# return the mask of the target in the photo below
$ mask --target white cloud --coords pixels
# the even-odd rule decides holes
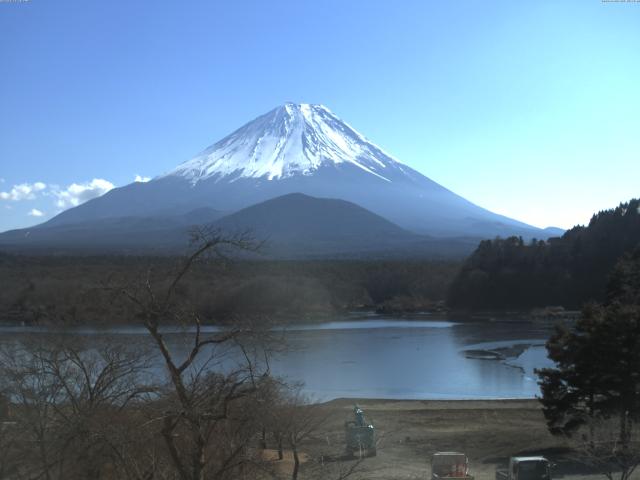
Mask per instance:
[[[140,183],[145,183],[151,180],[151,177],[141,176],[136,174],[135,177],[134,181]]]
[[[44,212],[43,212],[40,210],[34,208],[27,214],[30,216],[36,217],[40,217],[44,216]]]
[[[79,183],[72,183],[65,188],[52,184],[48,185],[42,182],[15,184],[9,191],[0,191],[0,201],[16,202],[26,200],[34,200],[40,196],[53,197],[58,208],[63,209],[79,205],[93,198],[103,195],[115,187],[109,180],[95,178],[89,182]],[[28,212],[28,215],[35,217],[40,217],[45,215],[44,211],[34,208]],[[10,209],[9,204],[5,204],[5,208]],[[144,181],[144,176],[140,178]]]
[[[0,192],[0,200],[8,200],[13,201],[30,200],[35,199],[37,193],[42,191],[48,186],[42,182],[36,182],[34,183],[25,183],[14,185],[10,191],[4,191]]]
[[[60,188],[52,189],[52,193],[57,199],[56,206],[60,208],[67,208],[79,205],[89,200],[100,196],[106,193],[115,187],[111,182],[103,179],[94,178],[92,181],[80,184],[73,183],[63,190],[58,189]]]

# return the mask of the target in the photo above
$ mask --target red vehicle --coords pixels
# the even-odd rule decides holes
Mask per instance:
[[[460,479],[473,480],[474,477],[469,474],[469,465],[468,458],[464,453],[454,452],[438,452],[433,454],[431,462],[431,476],[432,480],[447,479]]]

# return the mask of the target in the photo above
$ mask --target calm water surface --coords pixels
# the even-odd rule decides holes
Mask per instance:
[[[400,318],[358,314],[322,324],[290,326],[286,333],[288,348],[287,353],[277,354],[271,361],[271,372],[294,381],[303,381],[307,393],[319,401],[340,397],[362,397],[416,399],[532,398],[540,392],[532,369],[551,365],[543,345],[552,328],[550,324],[504,318],[469,320],[446,319],[428,315]],[[142,348],[148,341],[143,329],[132,327],[108,329],[83,328],[66,331],[88,344],[105,341]],[[19,342],[26,338],[44,338],[52,333],[47,328],[17,327],[0,327],[0,342]],[[519,355],[500,360],[469,358],[465,350],[489,350],[525,344],[526,348]],[[172,349],[179,354],[186,354],[189,345],[187,336],[176,327],[167,337]]]

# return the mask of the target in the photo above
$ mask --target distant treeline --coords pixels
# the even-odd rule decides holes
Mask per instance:
[[[448,296],[448,304],[454,307],[474,309],[517,309],[558,305],[568,308],[578,308],[588,301],[603,301],[608,277],[617,260],[640,245],[640,200],[634,199],[615,208],[595,214],[587,227],[576,227],[568,231],[561,238],[552,238],[547,241],[533,241],[526,243],[519,237],[483,241],[476,250],[466,261],[451,286]]]
[[[209,320],[218,323],[230,321],[239,316],[251,315],[299,321],[311,320],[359,308],[387,311],[414,311],[435,308],[444,302],[448,287],[460,267],[460,262],[436,261],[319,261],[267,261],[203,262],[197,265],[183,283],[178,293]],[[23,322],[29,324],[102,324],[121,323],[130,317],[127,307],[118,294],[118,290],[148,275],[155,281],[169,277],[179,263],[178,259],[169,257],[95,256],[56,257],[0,255],[0,322]]]
[[[640,200],[633,200],[618,207],[594,215],[587,227],[575,227],[559,238],[527,242],[518,237],[483,241],[465,262],[416,260],[357,260],[271,261],[237,260],[232,262],[203,261],[194,268],[177,293],[211,322],[220,323],[230,322],[239,316],[264,316],[277,320],[312,321],[355,309],[374,309],[384,312],[406,312],[439,309],[446,300],[447,306],[458,309],[525,309],[556,305],[574,309],[589,301],[603,301],[608,276],[618,259],[640,245]],[[35,324],[115,324],[130,321],[131,317],[117,291],[147,276],[156,281],[169,277],[180,263],[177,257],[95,256],[27,256],[0,253],[0,322]]]

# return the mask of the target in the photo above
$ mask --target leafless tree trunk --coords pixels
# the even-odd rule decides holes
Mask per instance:
[[[181,480],[221,479],[230,474],[244,463],[248,444],[256,432],[249,429],[244,436],[235,434],[246,429],[246,424],[253,420],[251,411],[243,412],[242,408],[253,409],[249,402],[256,394],[258,379],[254,358],[246,347],[245,342],[256,333],[253,327],[239,322],[226,329],[207,334],[203,333],[201,316],[178,297],[181,282],[200,261],[223,256],[225,249],[253,250],[257,246],[246,233],[230,237],[211,230],[200,230],[194,233],[195,250],[168,279],[154,280],[151,271],[141,284],[120,290],[137,307],[138,313],[163,360],[170,381],[165,395],[169,401],[160,421],[160,431],[172,463]],[[192,329],[192,346],[185,358],[178,359],[167,343],[162,326],[181,325]],[[229,368],[240,353],[242,361]],[[220,443],[224,438],[228,443],[223,447]]]
[[[228,237],[202,229],[196,235],[197,247],[171,275],[149,271],[143,281],[115,289],[130,301],[148,333],[155,359],[161,359],[167,376],[160,385],[153,385],[143,378],[151,359],[136,348],[90,347],[63,342],[35,345],[16,345],[0,353],[0,379],[2,392],[10,398],[19,411],[16,427],[0,431],[0,446],[7,445],[7,455],[14,463],[3,462],[1,476],[9,472],[18,480],[76,480],[91,478],[119,478],[129,480],[225,480],[244,475],[251,479],[251,468],[260,464],[256,438],[265,428],[274,404],[280,400],[278,382],[269,376],[266,348],[267,335],[253,324],[236,319],[229,328],[208,328],[197,310],[190,307],[184,292],[183,279],[201,262],[224,255],[226,248],[251,249],[256,246],[247,235]],[[182,326],[189,344],[186,354],[178,355],[164,327]],[[283,439],[288,438],[296,444],[304,437],[304,423],[293,437],[285,437],[285,429],[279,440],[281,455]]]
[[[297,480],[301,466],[301,461],[299,448],[302,443],[319,430],[326,421],[328,417],[328,412],[321,404],[311,403],[309,399],[301,391],[301,386],[293,386],[290,391],[285,391],[282,399],[277,407],[277,416],[276,420],[291,450],[294,462],[291,477],[292,480]]]

